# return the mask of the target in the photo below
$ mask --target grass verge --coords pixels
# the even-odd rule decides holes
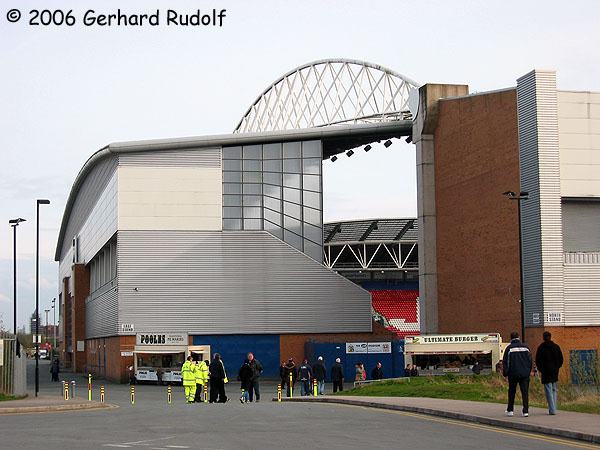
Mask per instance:
[[[421,397],[502,403],[506,403],[508,384],[501,376],[494,374],[488,375],[458,376],[453,375],[421,377],[411,378],[410,382],[402,381],[389,381],[370,384],[341,393],[342,395],[392,397]],[[600,414],[600,389],[596,387],[581,387],[559,384],[559,409],[569,411]],[[530,405],[544,408],[547,407],[543,387],[538,378],[531,380],[529,393]],[[517,392],[517,404],[520,396]]]

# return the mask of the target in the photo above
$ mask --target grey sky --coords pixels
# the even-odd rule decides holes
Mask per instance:
[[[73,178],[92,152],[112,141],[226,133],[231,131],[249,104],[271,82],[287,70],[309,61],[330,57],[362,59],[383,65],[421,82],[468,83],[475,92],[514,85],[517,77],[534,68],[557,69],[559,89],[600,90],[600,29],[597,25],[600,9],[598,1],[555,2],[493,1],[421,1],[417,2],[387,1],[176,1],[53,1],[51,8],[74,9],[78,18],[89,8],[113,13],[119,6],[128,12],[151,12],[157,8],[192,12],[197,9],[227,8],[224,28],[72,28],[31,28],[22,23],[10,24],[5,20],[6,10],[18,6],[24,13],[33,8],[50,7],[46,1],[2,0],[0,8],[1,95],[0,100],[0,223],[5,227],[0,236],[0,311],[6,328],[12,328],[12,235],[7,220],[20,215],[29,221],[19,227],[19,323],[24,324],[34,308],[35,198],[49,197],[53,203],[41,210],[41,309],[48,308],[57,286],[57,266],[52,260],[60,220]],[[412,216],[416,215],[414,147],[399,141],[388,150],[382,147],[325,165],[325,220],[383,216]]]

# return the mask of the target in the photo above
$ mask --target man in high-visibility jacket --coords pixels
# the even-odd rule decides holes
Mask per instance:
[[[186,398],[186,402],[189,404],[194,402],[195,395],[196,389],[196,365],[194,364],[192,356],[188,356],[187,360],[183,363],[181,370],[182,378],[182,382],[184,389]]]
[[[208,367],[204,361],[201,360],[196,363],[196,384],[195,401],[198,403],[202,402],[202,397],[203,389],[206,389],[207,383],[209,378],[208,371]]]

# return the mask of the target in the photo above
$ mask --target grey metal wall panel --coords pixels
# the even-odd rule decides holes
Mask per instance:
[[[109,336],[113,336],[117,334],[118,304],[118,295],[117,280],[115,280],[95,292],[86,299],[86,338],[93,338]]]
[[[600,259],[598,253],[594,254],[588,253],[588,260],[594,259],[597,263],[581,264],[565,264],[564,268],[565,322],[566,326],[589,325],[600,326]],[[591,257],[595,255],[595,259]]]
[[[61,257],[62,261],[72,245],[72,239],[81,229],[111,178],[115,171],[117,166],[117,156],[110,156],[100,161],[87,176],[80,187],[70,213],[67,226],[66,226],[64,239],[62,244]]]
[[[562,203],[563,237],[563,246],[565,252],[600,252],[600,202],[595,201],[591,202],[579,201],[567,201]]]
[[[521,213],[522,221],[525,318],[528,325],[542,325],[546,312],[564,313],[562,235],[559,152],[558,143],[558,122],[555,72],[533,71],[520,78],[517,82],[517,109],[518,115],[521,182],[521,189],[529,192],[530,196],[529,200],[524,201]],[[534,313],[539,318],[539,322],[533,321]]]
[[[119,165],[124,166],[168,167],[202,167],[221,168],[221,147],[214,147],[212,148],[186,149],[182,150],[152,151],[125,153],[119,154]]]
[[[122,323],[133,323],[136,332],[145,331],[184,332],[198,334],[261,333],[370,332],[372,323],[370,294],[350,281],[325,268],[320,264],[266,232],[260,231],[199,232],[177,231],[120,231],[118,235],[119,328]]]

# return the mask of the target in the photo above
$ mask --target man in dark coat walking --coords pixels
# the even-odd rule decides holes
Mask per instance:
[[[223,362],[219,353],[215,353],[213,360],[210,364],[209,368],[210,386],[210,403],[214,403],[216,402],[223,403],[227,402],[227,398],[224,385],[227,378]]]
[[[333,391],[334,393],[338,391],[343,391],[343,386],[344,374],[343,369],[340,358],[336,358],[335,362],[331,369],[331,378],[333,385]]]
[[[371,376],[372,380],[380,380],[384,378],[384,376],[381,362],[377,362],[376,366],[372,369]]]
[[[517,385],[519,385],[522,397],[523,405],[522,413],[523,417],[528,417],[528,393],[530,377],[533,369],[533,362],[531,353],[528,347],[522,343],[517,332],[511,332],[511,343],[506,347],[503,358],[503,375],[508,378],[509,385],[508,394],[508,404],[506,412],[506,416],[514,416],[514,403]]]
[[[263,371],[263,367],[259,361],[254,357],[253,353],[247,353],[247,359],[248,363],[252,371],[252,376],[248,387],[249,401],[252,402],[255,396],[255,401],[258,402],[260,401],[259,378]]]
[[[317,382],[317,387],[318,395],[324,395],[324,388],[326,376],[326,369],[324,365],[323,357],[319,356],[317,361],[313,367],[313,375]]]
[[[559,346],[551,340],[551,333],[546,330],[543,334],[543,341],[539,346],[537,350],[535,359],[537,368],[541,374],[541,380],[544,387],[545,395],[547,400],[550,415],[555,415],[557,408],[557,386],[559,370],[563,363],[563,355]]]

